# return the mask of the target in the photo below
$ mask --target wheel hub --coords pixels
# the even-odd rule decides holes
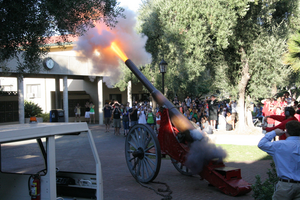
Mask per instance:
[[[134,157],[138,157],[139,159],[143,159],[144,157],[144,151],[140,146],[139,148],[132,153],[132,154]]]

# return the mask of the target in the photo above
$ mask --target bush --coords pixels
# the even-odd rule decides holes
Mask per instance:
[[[43,110],[42,109],[39,105],[34,103],[35,102],[26,101],[25,99],[24,103],[25,117],[25,118],[34,117],[32,116],[39,117],[40,117],[42,113]]]
[[[266,181],[262,183],[262,182],[259,175],[256,176],[256,180],[255,184],[252,185],[253,195],[254,199],[261,200],[272,200],[272,197],[274,192],[274,188],[279,179],[277,176],[274,160],[270,163],[271,169],[268,169],[267,175],[268,173],[268,179],[266,179]]]
[[[50,122],[50,114],[48,113],[43,113],[38,116],[43,118],[43,122]]]

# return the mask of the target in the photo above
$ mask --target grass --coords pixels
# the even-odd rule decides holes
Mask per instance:
[[[227,162],[244,162],[251,161],[266,160],[270,160],[273,158],[265,152],[261,150],[256,146],[248,145],[238,145],[222,144],[218,144],[215,146],[219,146],[223,148],[227,152],[227,156],[224,161]]]

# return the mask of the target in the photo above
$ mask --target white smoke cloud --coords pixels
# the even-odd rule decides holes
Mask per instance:
[[[134,62],[137,66],[146,64],[151,62],[151,55],[145,51],[145,45],[148,38],[137,33],[135,30],[136,22],[136,17],[134,12],[130,10],[125,10],[124,14],[126,17],[126,19],[120,17],[116,26],[109,28],[103,23],[97,23],[95,28],[88,30],[86,34],[79,38],[74,49],[80,57],[79,59],[82,61],[91,61],[93,65],[93,70],[98,73],[98,72],[102,72],[106,75],[103,79],[104,82],[106,82],[108,87],[112,87],[120,78],[122,75],[122,70],[118,67],[120,63],[120,58],[111,50],[110,46],[113,41],[116,42],[119,47],[125,54],[129,58]]]
[[[222,162],[223,160],[227,155],[226,151],[224,150],[220,147],[218,147],[213,143],[210,140],[206,135],[201,141],[195,141],[192,143],[188,153],[186,162],[185,163],[186,167],[187,167],[191,170],[193,174],[199,174],[202,170],[204,166],[208,164],[210,160],[217,158]]]

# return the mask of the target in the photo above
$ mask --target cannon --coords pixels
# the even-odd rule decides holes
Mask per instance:
[[[251,191],[251,185],[242,179],[240,169],[225,166],[220,157],[212,157],[207,160],[206,149],[208,143],[208,139],[201,131],[197,130],[189,120],[184,116],[180,112],[161,92],[156,89],[135,65],[118,47],[116,43],[112,42],[111,47],[114,52],[124,61],[126,65],[148,90],[154,99],[164,110],[162,115],[160,127],[158,135],[156,135],[151,127],[143,124],[137,124],[130,128],[125,141],[125,157],[128,168],[133,177],[139,182],[146,183],[153,181],[159,173],[162,156],[169,155],[175,168],[181,173],[185,175],[192,175],[192,173],[186,165],[188,159],[193,158],[191,148],[198,145],[203,148],[199,153],[205,156],[195,157],[200,160],[200,167],[198,173],[202,178],[207,180],[212,185],[216,187],[226,194],[234,196],[245,194]]]
[[[191,146],[196,142],[201,141],[196,145],[201,145],[207,142],[207,138],[201,131],[197,130],[189,120],[159,91],[155,88],[129,58],[124,62],[128,67],[150,92],[152,96],[159,105],[164,108],[162,114],[160,127],[158,135],[147,125],[138,124],[130,128],[130,130],[126,138],[125,145],[125,155],[128,168],[134,178],[143,183],[147,183],[153,181],[159,173],[162,157],[168,155],[175,168],[183,175],[193,175],[192,171],[186,166],[186,162],[191,150]],[[205,162],[201,162],[203,165],[198,173],[201,177],[227,195],[236,196],[245,194],[251,191],[251,185],[242,179],[240,169],[232,167],[226,167],[222,160],[217,158],[213,158]],[[205,154],[205,149],[204,148],[202,153]]]
[[[186,166],[186,162],[191,150],[191,146],[196,142],[201,141],[196,145],[201,145],[207,142],[207,138],[201,131],[197,130],[189,120],[184,116],[180,112],[162,93],[155,88],[129,58],[124,62],[128,67],[150,92],[152,96],[159,105],[164,108],[162,114],[160,127],[158,135],[147,125],[138,124],[130,128],[130,130],[126,138],[125,147],[125,155],[128,168],[134,178],[143,183],[147,183],[153,181],[159,173],[162,156],[169,156],[175,168],[183,175],[193,175],[192,171]],[[251,191],[251,185],[242,179],[240,169],[226,166],[220,158],[213,158],[205,162],[201,162],[203,165],[198,173],[201,177],[227,195],[236,196],[245,194]],[[206,154],[205,149],[201,149],[205,152],[200,153]]]

